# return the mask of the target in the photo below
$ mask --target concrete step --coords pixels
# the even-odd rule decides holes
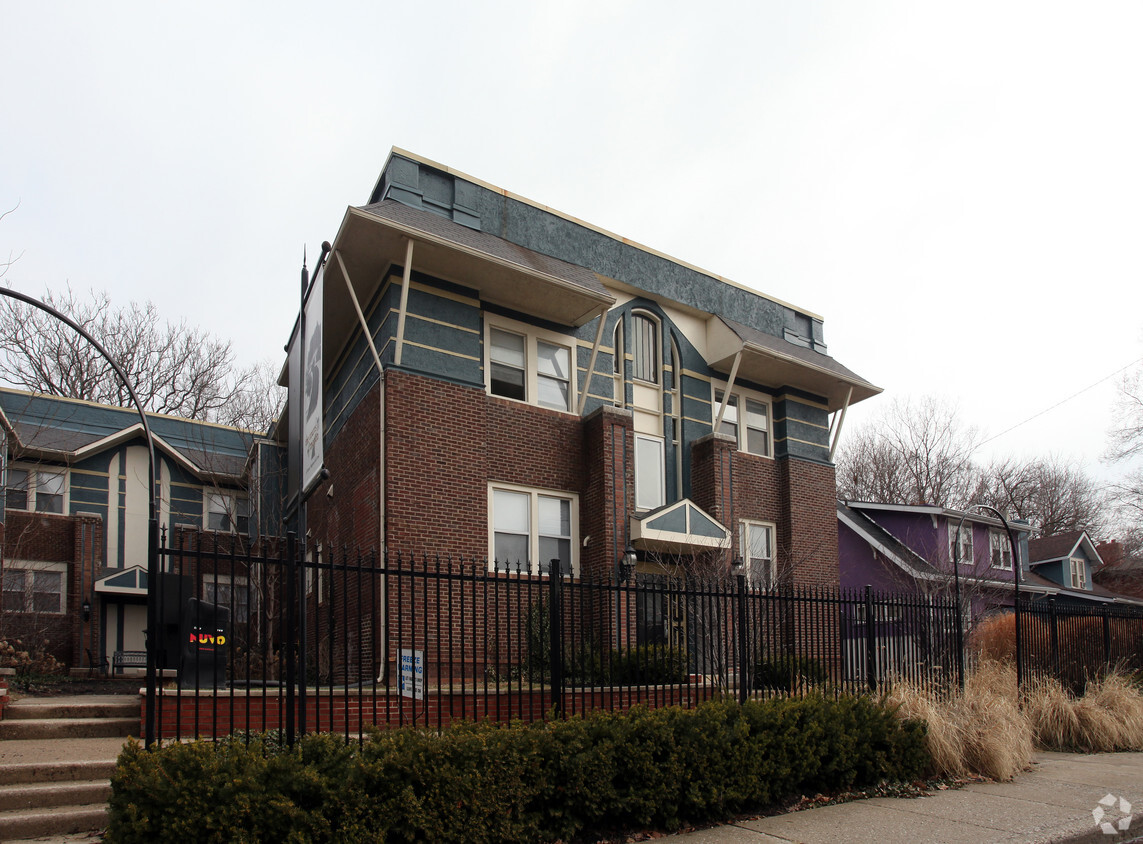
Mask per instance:
[[[59,761],[5,762],[0,765],[0,787],[35,784],[56,783],[65,783],[81,781],[109,781],[116,767],[115,760],[86,760],[84,761]]]
[[[126,701],[58,704],[38,699],[32,702],[24,701],[16,701],[5,709],[4,720],[34,720],[80,718],[128,718],[133,717],[138,720],[141,709],[137,697]]]
[[[13,841],[71,834],[102,829],[108,825],[108,810],[106,806],[75,805],[57,807],[50,810],[24,810],[0,812],[0,841]]]
[[[137,715],[132,718],[92,718],[7,720],[0,722],[0,740],[56,739],[63,738],[89,738],[136,735],[139,733],[140,721]]]
[[[61,806],[91,805],[97,806],[106,804],[110,797],[111,789],[110,780],[93,780],[87,781],[8,785],[0,786],[0,812],[39,809]]]

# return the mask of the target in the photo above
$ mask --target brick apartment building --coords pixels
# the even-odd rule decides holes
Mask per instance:
[[[46,647],[57,659],[73,669],[111,670],[117,653],[141,653],[145,647],[147,583],[148,493],[148,454],[139,417],[133,410],[3,389],[0,398],[5,494],[0,497],[0,578],[1,583],[0,638],[21,639],[28,648]],[[223,426],[151,414],[148,420],[156,440],[159,483],[158,524],[174,534],[213,532],[255,540],[272,514],[262,508],[252,514],[247,488],[268,458],[272,473],[277,449],[249,432]],[[246,590],[242,574],[199,572],[194,595],[223,603],[242,604]],[[270,491],[274,475],[259,486]]]
[[[614,577],[629,545],[636,552],[639,575],[686,570],[726,572],[735,557],[744,559],[755,582],[834,585],[839,579],[830,415],[880,391],[827,354],[821,318],[413,154],[394,148],[365,206],[347,208],[324,268],[324,448],[328,476],[309,498],[307,524],[311,543],[447,556],[491,572],[519,570],[543,578],[553,557],[575,576]]]

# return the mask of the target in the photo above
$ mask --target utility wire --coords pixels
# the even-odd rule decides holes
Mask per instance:
[[[1104,377],[1094,382],[1028,418],[992,436],[978,444],[977,449],[1008,433],[1027,424],[1114,377],[1119,375],[1142,361],[1143,358],[1139,358]]]

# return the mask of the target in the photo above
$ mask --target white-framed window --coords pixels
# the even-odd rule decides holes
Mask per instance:
[[[653,510],[665,504],[664,442],[662,438],[635,434],[635,483],[636,509],[642,511]]]
[[[658,336],[659,324],[656,318],[647,313],[636,311],[631,314],[631,340],[633,364],[632,376],[636,379],[655,384],[659,384],[659,349]]]
[[[575,345],[570,338],[512,321],[499,319],[486,322],[485,350],[486,387],[489,394],[563,411],[570,411],[574,406],[575,381],[574,377]]]
[[[1070,559],[1070,580],[1072,588],[1087,589],[1086,568],[1086,561],[1082,558],[1074,557]]]
[[[244,623],[249,620],[250,610],[250,591],[247,577],[205,573],[203,577],[202,592],[204,601],[229,608],[231,612],[231,623]]]
[[[739,539],[739,550],[745,565],[747,579],[756,589],[771,589],[777,585],[777,571],[776,558],[773,550],[774,524],[742,520],[740,524]]]
[[[552,559],[559,559],[563,575],[578,575],[578,496],[574,493],[534,489],[512,485],[489,484],[489,568],[493,571],[529,573],[537,576],[550,573]]]
[[[1010,571],[1013,567],[1012,550],[1007,533],[1000,530],[989,530],[991,563],[994,568]]]
[[[14,467],[10,466],[7,470],[5,497],[5,509],[18,510],[33,510],[37,512],[61,514],[65,512],[67,488],[67,472],[41,468]]]
[[[208,492],[205,497],[205,521],[207,530],[245,534],[249,533],[249,522],[250,506],[248,498],[233,493],[215,492]]]
[[[971,523],[965,521],[960,528],[960,542],[959,561],[961,565],[974,565],[973,536],[973,528]],[[950,562],[956,559],[955,546],[956,537],[958,530],[958,520],[951,518],[948,522],[948,549]]]
[[[13,561],[6,563],[0,580],[3,610],[8,612],[60,614],[65,613],[67,564],[35,561]]]
[[[736,387],[729,397],[718,432],[734,437],[740,451],[765,457],[772,457],[772,404],[769,398],[758,392],[744,388]],[[712,425],[717,417],[718,410],[726,394],[724,387],[712,386],[713,391],[712,414]]]

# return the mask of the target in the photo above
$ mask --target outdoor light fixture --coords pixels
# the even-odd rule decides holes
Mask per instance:
[[[83,622],[89,622],[91,615],[91,604],[89,599],[85,598],[81,607]]]
[[[731,566],[732,572],[735,574],[742,574],[745,568],[745,562],[741,556],[738,556],[732,559]]]
[[[625,582],[629,581],[634,571],[637,560],[637,552],[631,544],[628,544],[618,561],[620,582]]]

